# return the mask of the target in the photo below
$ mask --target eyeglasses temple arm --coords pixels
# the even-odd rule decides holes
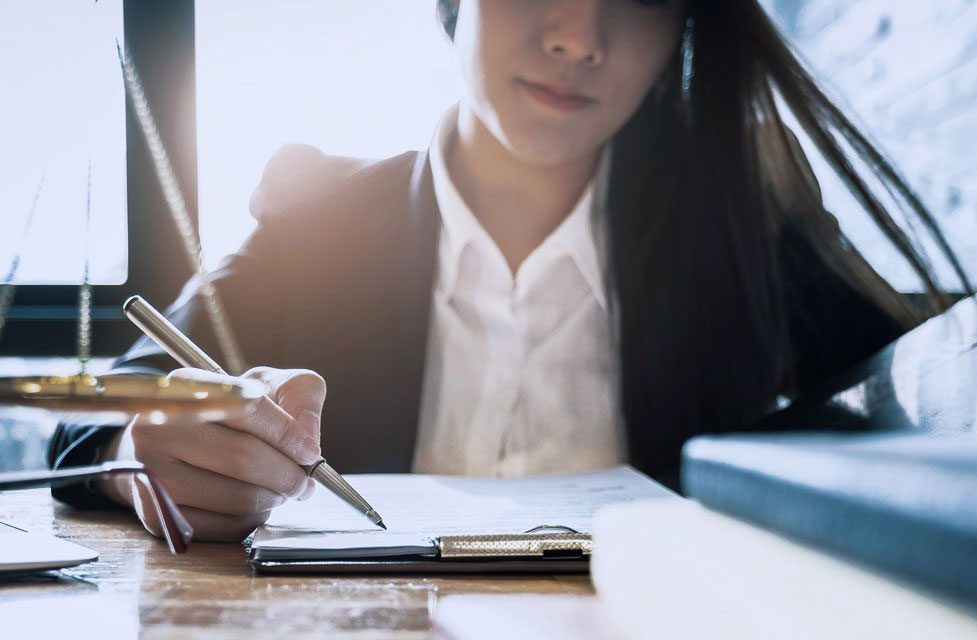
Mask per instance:
[[[65,485],[106,473],[125,471],[144,472],[145,468],[142,464],[134,462],[108,462],[100,465],[73,467],[55,470],[49,470],[18,472],[0,474],[0,490],[13,490]]]
[[[184,553],[193,535],[192,527],[162,486],[142,464],[134,461],[114,461],[92,466],[72,467],[49,471],[31,471],[0,474],[0,491],[65,485],[89,478],[122,473],[133,473],[144,480],[151,490],[153,502],[161,521],[164,533],[171,550],[175,553]]]

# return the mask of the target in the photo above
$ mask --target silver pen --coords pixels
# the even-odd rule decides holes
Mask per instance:
[[[225,371],[211,358],[176,327],[139,295],[128,298],[123,305],[124,314],[141,330],[183,366],[201,369],[212,372],[227,375]],[[381,517],[358,492],[343,479],[321,456],[318,461],[302,467],[309,477],[313,478],[370,520],[374,524],[386,530]]]

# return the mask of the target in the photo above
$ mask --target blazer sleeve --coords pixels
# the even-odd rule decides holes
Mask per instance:
[[[309,148],[292,145],[282,149],[270,160],[251,202],[252,215],[258,219],[258,225],[239,250],[224,259],[211,276],[246,362],[269,364],[277,362],[281,346],[281,315],[284,306],[280,254],[282,240],[279,229],[277,209],[288,208],[290,202],[283,195],[297,192],[288,183],[303,182],[296,169],[316,157]],[[99,451],[122,427],[87,420],[82,416],[68,416],[57,427],[48,447],[48,464],[52,469],[93,464],[98,461]],[[205,309],[199,280],[195,276],[187,282],[177,298],[165,311],[165,316],[220,363],[222,355]],[[114,362],[110,374],[164,374],[180,366],[152,341],[144,336],[137,340],[128,351]],[[106,508],[114,505],[90,484],[75,484],[51,490],[54,498],[81,508]]]
[[[227,257],[211,276],[231,323],[232,329],[247,362],[275,362],[278,348],[280,302],[277,269],[277,248],[272,231],[260,224],[237,252]],[[104,446],[122,427],[68,418],[57,427],[49,445],[48,462],[51,469],[92,464],[97,461],[100,447]],[[218,361],[222,360],[219,347],[205,310],[199,281],[195,276],[184,287],[175,302],[166,309],[165,316]],[[164,374],[180,366],[148,337],[143,336],[122,356],[113,363],[110,375],[139,374]],[[55,498],[79,507],[102,508],[112,504],[89,485],[77,484],[51,490]]]

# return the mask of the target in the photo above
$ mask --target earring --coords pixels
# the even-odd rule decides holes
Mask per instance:
[[[673,72],[672,71],[671,64],[663,70],[658,79],[651,88],[651,93],[652,97],[656,103],[662,103],[672,81]]]
[[[692,82],[694,75],[694,71],[693,60],[694,56],[693,45],[693,36],[694,20],[690,17],[686,22],[682,37],[681,50],[682,69],[681,84],[681,98],[686,118],[686,124],[691,126],[693,117],[692,111],[691,94]]]

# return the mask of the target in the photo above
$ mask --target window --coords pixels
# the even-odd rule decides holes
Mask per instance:
[[[278,147],[289,142],[310,143],[328,154],[380,158],[427,147],[440,113],[461,95],[461,78],[450,44],[436,20],[434,0],[377,0],[369,2],[283,2],[274,4],[233,0],[212,0],[196,4],[197,94],[201,238],[208,268],[213,268],[224,255],[235,250],[254,226],[247,205],[266,162]]]
[[[0,192],[4,197],[4,233],[0,234],[0,276],[4,281],[16,255],[21,259],[13,281],[18,284],[68,284],[81,282],[88,261],[90,281],[97,284],[121,284],[127,277],[127,249],[125,157],[125,99],[115,42],[122,39],[123,21],[121,0],[104,0],[100,2],[62,2],[53,13],[48,3],[4,3],[0,24],[0,73],[5,91],[0,106],[0,122],[5,123],[0,168]],[[91,210],[90,232],[86,233],[86,213]]]
[[[136,292],[163,306],[172,299],[189,274],[187,262],[177,251],[178,237],[168,216],[143,138],[124,99],[114,39],[122,32],[138,67],[171,160],[191,208],[196,204],[196,154],[193,57],[193,0],[146,2],[123,0],[76,0],[54,3],[0,2],[0,80],[5,88],[0,106],[3,122],[24,122],[15,127],[3,126],[0,177],[5,204],[0,219],[0,279],[6,274],[21,238],[24,218],[45,167],[43,160],[51,158],[32,231],[24,247],[16,293],[0,343],[0,355],[66,355],[75,353],[78,286],[28,283],[79,282],[85,260],[78,238],[84,235],[84,197],[87,193],[87,166],[78,173],[77,164],[87,164],[86,150],[93,153],[93,194],[91,244],[93,291],[93,354],[114,356],[125,350],[140,333],[122,317],[121,302]],[[83,74],[90,64],[97,69],[93,76]],[[100,85],[89,93],[86,81]],[[11,153],[8,139],[18,146]]]
[[[772,17],[809,63],[824,88],[894,162],[940,224],[972,280],[977,278],[977,108],[977,4],[958,0],[917,3],[844,0],[762,0]],[[826,207],[834,213],[850,238],[871,263],[901,291],[920,291],[920,283],[864,214],[851,215],[857,206],[842,184],[831,175],[810,144],[805,144],[821,184]],[[943,285],[954,290],[959,284],[946,264],[936,263]],[[934,248],[924,243],[931,256],[939,255]]]

